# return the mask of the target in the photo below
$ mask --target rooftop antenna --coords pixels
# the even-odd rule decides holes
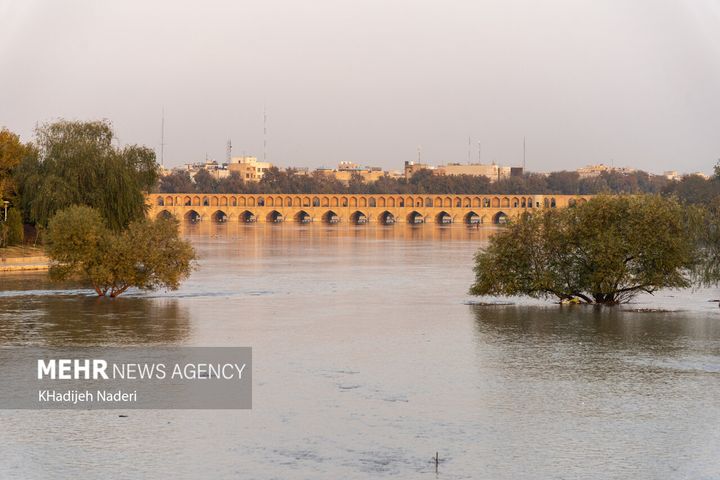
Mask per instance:
[[[231,139],[228,139],[226,147],[226,160],[229,165],[231,163],[232,155],[232,146]]]
[[[472,163],[471,162],[471,148],[472,150],[471,141],[471,136],[468,136],[468,164]]]
[[[417,150],[417,159],[418,163],[421,163],[421,147],[422,146],[418,145]]]
[[[478,160],[479,164],[482,164],[481,156],[482,148],[481,142],[478,142]]]
[[[524,135],[523,140],[523,172],[525,171],[526,165],[526,139]]]
[[[164,139],[164,107],[162,107],[161,128],[161,145],[160,143],[161,151],[161,165],[164,166],[164,148],[165,144]]]

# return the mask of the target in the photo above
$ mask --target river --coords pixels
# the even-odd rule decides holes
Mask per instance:
[[[478,230],[462,226],[201,225],[185,231],[200,253],[199,269],[175,292],[130,292],[115,300],[100,300],[77,284],[50,284],[42,272],[0,276],[0,345],[150,345],[249,346],[253,348],[253,410],[197,411],[0,411],[0,478],[45,479],[68,478],[251,478],[255,479],[428,478],[508,479],[527,478],[720,478],[720,316],[717,290],[665,291],[620,307],[557,306],[550,301],[482,299],[492,305],[473,305],[467,290],[473,279],[472,256],[493,231],[489,226]],[[437,473],[433,458],[437,451],[440,460]]]

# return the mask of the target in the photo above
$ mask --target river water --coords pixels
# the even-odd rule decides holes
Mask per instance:
[[[0,411],[0,478],[46,479],[65,478],[302,478],[315,479],[382,478],[512,479],[523,478],[720,478],[720,316],[717,290],[663,292],[622,307],[558,306],[548,301],[480,299],[495,305],[474,305],[466,292],[473,278],[472,256],[493,231],[456,226],[201,225],[187,230],[200,255],[199,269],[177,292],[131,293],[113,301],[94,299],[90,291],[74,284],[50,284],[43,273],[0,276],[0,345],[150,345],[249,346],[253,348],[253,410],[241,411]],[[435,451],[441,460],[435,472]]]

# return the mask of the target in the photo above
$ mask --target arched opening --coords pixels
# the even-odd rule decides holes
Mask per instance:
[[[230,206],[237,206],[237,198],[235,197],[231,197],[230,200]]]
[[[322,221],[325,223],[332,224],[336,224],[340,222],[340,218],[335,212],[330,210],[325,213],[322,217]]]
[[[218,210],[212,214],[212,221],[216,223],[223,223],[227,222],[228,218],[227,214],[223,211],[222,210]]]
[[[220,198],[220,206],[227,206],[228,204],[227,197],[224,196]]]
[[[363,212],[359,211],[356,211],[351,214],[350,218],[350,222],[354,224],[359,225],[366,224],[367,222],[367,217]]]
[[[247,210],[245,210],[240,214],[239,219],[241,222],[248,223],[252,223],[256,222],[256,218],[254,214],[251,212]]]
[[[389,212],[387,211],[383,211],[378,217],[378,222],[384,225],[392,225],[395,223],[395,219],[393,215]]]
[[[505,224],[509,222],[509,217],[504,212],[500,211],[493,216],[493,223],[496,224]]]
[[[425,200],[425,206],[428,207],[433,207],[433,202],[432,198],[428,197]],[[422,206],[420,205],[419,205],[417,206]]]
[[[491,206],[491,202],[489,198],[483,198],[482,207],[484,208],[488,208]]]
[[[329,207],[329,198],[327,197],[323,197],[321,202],[321,206],[325,207]]]
[[[156,218],[159,219],[168,219],[173,218],[173,214],[167,210],[163,210],[157,214]]]
[[[570,207],[571,208],[576,206],[576,200],[572,198],[568,200],[568,207]]]
[[[509,207],[510,205],[510,199],[507,197],[503,197],[502,200],[501,206],[504,207]]]
[[[162,197],[158,197],[156,202],[158,206],[164,206],[165,204],[164,199]]]
[[[200,222],[201,218],[200,214],[194,210],[189,210],[189,211],[185,213],[184,218],[185,221],[191,223],[196,223]]]
[[[451,224],[452,222],[452,218],[447,212],[443,211],[441,211],[436,217],[435,221],[439,224]]]
[[[482,219],[476,212],[472,211],[465,215],[464,220],[465,223],[471,225],[475,225],[480,224],[482,223]]]
[[[266,219],[267,223],[281,223],[283,220],[283,215],[279,212],[275,210],[273,210],[267,215]]]
[[[377,206],[377,202],[375,198],[373,197],[372,196],[369,200],[368,205],[370,207],[375,207]]]
[[[309,207],[311,203],[311,201],[309,197],[304,197],[303,200],[302,206],[305,207]]]
[[[550,203],[550,207],[552,208],[556,208],[556,200],[555,198],[551,198]]]
[[[416,211],[412,211],[407,217],[407,223],[416,225],[419,224],[423,224],[424,222],[424,218],[420,213]]]
[[[265,201],[264,197],[258,197],[257,202],[257,206],[265,206]]]
[[[275,206],[275,203],[274,198],[270,197],[268,197],[266,202],[266,206],[271,207]]]
[[[203,196],[202,205],[205,206],[210,206],[210,202],[208,197],[206,195],[204,198]]]
[[[211,198],[211,206],[218,206],[219,201],[218,198],[219,197],[214,196],[212,197]]]
[[[312,200],[312,206],[315,207],[319,207],[320,205],[320,199],[318,197],[314,197]]]
[[[173,206],[173,198],[171,196],[167,196],[165,199],[165,205],[168,206]]]
[[[303,210],[301,210],[294,217],[296,222],[301,223],[308,223],[312,222],[312,218],[308,213]]]

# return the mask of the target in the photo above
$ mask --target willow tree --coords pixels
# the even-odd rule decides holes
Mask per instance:
[[[154,152],[146,147],[132,145],[121,148],[113,144],[116,139],[111,124],[106,121],[79,122],[62,120],[37,127],[35,140],[36,154],[26,157],[17,168],[16,175],[24,212],[28,220],[45,227],[56,212],[72,205],[84,205],[98,209],[108,226],[116,231],[125,227],[132,221],[143,217],[146,209],[144,193],[155,185],[158,175]]]
[[[477,254],[475,268],[476,280],[469,291],[476,295],[529,296],[539,298],[554,297],[562,301],[578,301],[586,303],[610,304],[627,302],[640,292],[652,293],[662,288],[683,288],[691,285],[691,273],[698,263],[699,214],[695,209],[681,205],[675,200],[653,195],[633,196],[599,196],[577,207],[542,212],[524,216],[491,239],[488,247]]]
[[[191,272],[195,255],[193,247],[179,236],[178,222],[175,218],[151,220],[145,218],[131,222],[128,227],[120,231],[108,229],[98,210],[84,206],[73,206],[57,213],[50,221],[47,234],[46,250],[51,261],[50,275],[53,280],[75,279],[90,282],[99,296],[116,297],[132,287],[148,290],[154,290],[160,288],[177,289],[179,285]]]

